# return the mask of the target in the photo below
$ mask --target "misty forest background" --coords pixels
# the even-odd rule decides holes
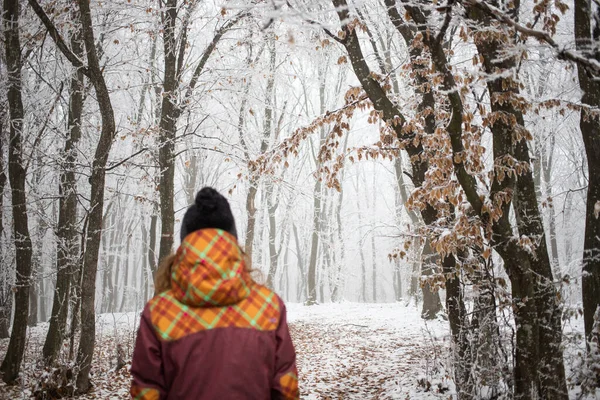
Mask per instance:
[[[4,0],[0,68],[0,336],[10,340],[1,369],[5,383],[15,383],[20,370],[28,326],[50,321],[40,360],[48,366],[74,362],[77,392],[88,391],[97,314],[140,310],[153,293],[152,277],[159,261],[179,245],[179,220],[201,186],[213,186],[228,197],[235,215],[239,238],[261,280],[289,302],[400,302],[420,309],[424,319],[447,317],[452,341],[453,378],[458,398],[493,397],[563,399],[574,384],[591,394],[600,381],[596,308],[600,302],[600,7],[597,1],[412,0],[252,1],[147,0],[73,1]],[[564,320],[584,317],[586,329],[578,337],[582,350],[578,375],[567,384],[562,348]]]

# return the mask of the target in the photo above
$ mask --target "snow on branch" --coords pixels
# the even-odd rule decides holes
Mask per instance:
[[[558,57],[562,59],[571,61],[586,68],[594,76],[594,80],[600,80],[600,62],[583,54],[580,52],[563,48],[546,32],[526,27],[520,24],[497,8],[487,3],[483,0],[463,0],[462,3],[467,6],[475,7],[489,15],[498,21],[509,25],[522,34],[526,36],[530,36],[535,38],[542,42],[544,42],[553,48],[556,52]]]

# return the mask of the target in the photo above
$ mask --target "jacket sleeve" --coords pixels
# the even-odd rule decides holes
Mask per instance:
[[[163,370],[161,347],[159,340],[150,321],[150,315],[149,308],[146,307],[142,315],[132,359],[132,363],[130,372],[133,379],[130,390],[131,398],[138,400],[157,400],[166,399],[167,395]]]
[[[296,362],[296,354],[289,331],[287,323],[286,309],[284,303],[279,299],[280,303],[281,315],[280,321],[276,333],[276,355],[275,374],[272,385],[271,394],[272,400],[292,400],[299,399],[298,380]]]

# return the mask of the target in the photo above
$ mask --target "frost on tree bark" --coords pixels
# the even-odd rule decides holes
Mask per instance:
[[[333,289],[331,297],[333,302],[341,301],[343,298],[343,291],[345,280],[344,276],[342,274],[346,259],[345,254],[345,244],[343,236],[343,228],[341,212],[343,201],[344,193],[342,189],[339,194],[336,206],[335,216],[337,228],[337,241],[340,247],[340,256],[337,262],[337,267],[335,272]],[[343,148],[347,148],[348,139],[349,135],[346,135],[344,142]],[[343,182],[345,170],[340,171],[341,177],[340,181]]]
[[[275,91],[276,50],[275,43],[275,32],[269,32],[268,40],[269,56],[269,72],[265,94],[265,102],[263,132],[263,136],[261,144],[261,154],[266,151],[272,138],[274,114],[273,106]],[[273,288],[275,276],[277,272],[277,267],[278,255],[275,244],[276,229],[275,212],[277,208],[277,202],[273,200],[273,185],[271,182],[267,184],[266,193],[269,233],[269,267],[267,279],[267,286]]]
[[[8,168],[12,199],[13,226],[16,251],[16,285],[14,297],[15,309],[12,330],[7,352],[0,368],[3,381],[12,384],[18,377],[25,347],[27,325],[29,306],[29,291],[32,255],[32,245],[29,232],[28,225],[25,185],[26,181],[26,172],[23,165],[22,136],[24,113],[21,95],[21,50],[19,36],[19,0],[4,0],[3,9],[4,13],[3,20],[8,81],[8,89],[7,94],[10,118],[10,140],[8,150]]]
[[[11,320],[12,302],[13,294],[9,284],[9,279],[8,272],[6,269],[1,273],[0,280],[0,339],[4,339],[9,337],[9,332]],[[4,243],[2,239],[4,232],[3,216],[4,196],[4,192],[7,180],[4,163],[4,135],[5,121],[7,114],[7,103],[3,100],[0,104],[0,243]],[[0,256],[4,257],[3,247],[0,251]]]
[[[178,85],[176,27],[178,9],[176,0],[167,0],[162,14],[163,22],[164,71],[161,116],[159,126],[159,189],[161,220],[161,237],[159,247],[159,261],[171,254],[173,245],[174,223],[174,183],[175,165],[174,158],[175,140],[179,110],[176,105],[176,90]],[[181,36],[185,40],[186,34]]]
[[[76,69],[71,79],[68,118],[68,135],[64,148],[63,155],[64,159],[59,184],[59,212],[57,232],[57,253],[56,260],[57,273],[56,284],[49,326],[42,354],[45,361],[48,365],[53,364],[66,334],[66,323],[69,305],[68,297],[78,259],[77,206],[77,197],[76,168],[77,155],[76,148],[81,136],[81,120],[83,105],[83,73],[80,69]],[[75,28],[71,37],[71,48],[74,54],[80,58],[83,58],[83,45],[81,39],[81,32],[80,28]]]
[[[585,332],[587,340],[592,340],[591,335],[594,322],[594,315],[600,303],[600,156],[600,123],[598,114],[588,111],[587,106],[597,110],[600,106],[600,81],[582,66],[578,66],[578,75],[580,87],[583,94],[581,101],[585,106],[581,109],[580,127],[587,157],[588,173],[588,185],[586,205],[586,221],[584,241],[582,291]],[[593,42],[597,44],[600,39],[600,7],[596,6],[594,16],[590,0],[575,0],[575,35],[577,49],[600,62],[600,52],[592,47]],[[591,25],[595,19],[595,26]]]

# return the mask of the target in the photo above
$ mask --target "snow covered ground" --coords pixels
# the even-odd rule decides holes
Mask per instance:
[[[444,377],[444,371],[439,367],[448,353],[444,351],[448,341],[448,326],[446,321],[423,322],[416,307],[399,304],[369,304],[344,303],[319,305],[308,307],[298,304],[288,304],[288,318],[297,352],[302,399],[445,399],[450,398],[452,386]],[[138,313],[105,314],[98,317],[97,330],[97,350],[92,371],[95,390],[83,399],[126,399],[128,395],[129,375],[126,368],[114,372],[117,344],[121,344],[125,350],[126,356],[130,358],[138,322]],[[29,399],[44,372],[36,363],[41,353],[47,324],[41,324],[30,330],[23,372],[23,383],[19,386],[10,388],[0,385],[0,399]],[[4,355],[9,340],[1,340],[0,345],[0,355]]]
[[[420,318],[419,309],[399,303],[377,304],[342,303],[318,305],[309,307],[299,304],[287,304],[288,318],[297,353],[302,399],[355,399],[359,400],[376,399],[453,399],[454,387],[444,367],[450,365],[448,358],[449,333],[447,321],[439,320],[425,322]],[[115,372],[117,345],[122,345],[126,361],[130,360],[139,318],[139,313],[105,314],[98,316],[96,353],[92,370],[94,390],[80,399],[127,399],[130,379],[127,366]],[[39,381],[51,374],[38,364],[48,324],[40,324],[29,331],[21,385],[9,388],[0,383],[0,399],[29,399],[39,388]],[[581,319],[566,322],[565,333],[567,375],[570,381],[576,369],[577,354],[581,354]],[[9,340],[0,340],[0,357],[4,356]],[[577,399],[577,390],[571,389],[570,398]],[[63,357],[69,351],[65,348]]]
[[[386,304],[367,304],[345,303],[321,305],[310,307],[294,304],[287,306],[292,334],[297,351],[302,398],[311,399],[449,399],[453,385],[445,377],[441,366],[447,353],[445,348],[448,342],[448,323],[444,321],[432,321],[425,323],[420,317],[419,310],[412,306],[408,307],[400,303]]]

